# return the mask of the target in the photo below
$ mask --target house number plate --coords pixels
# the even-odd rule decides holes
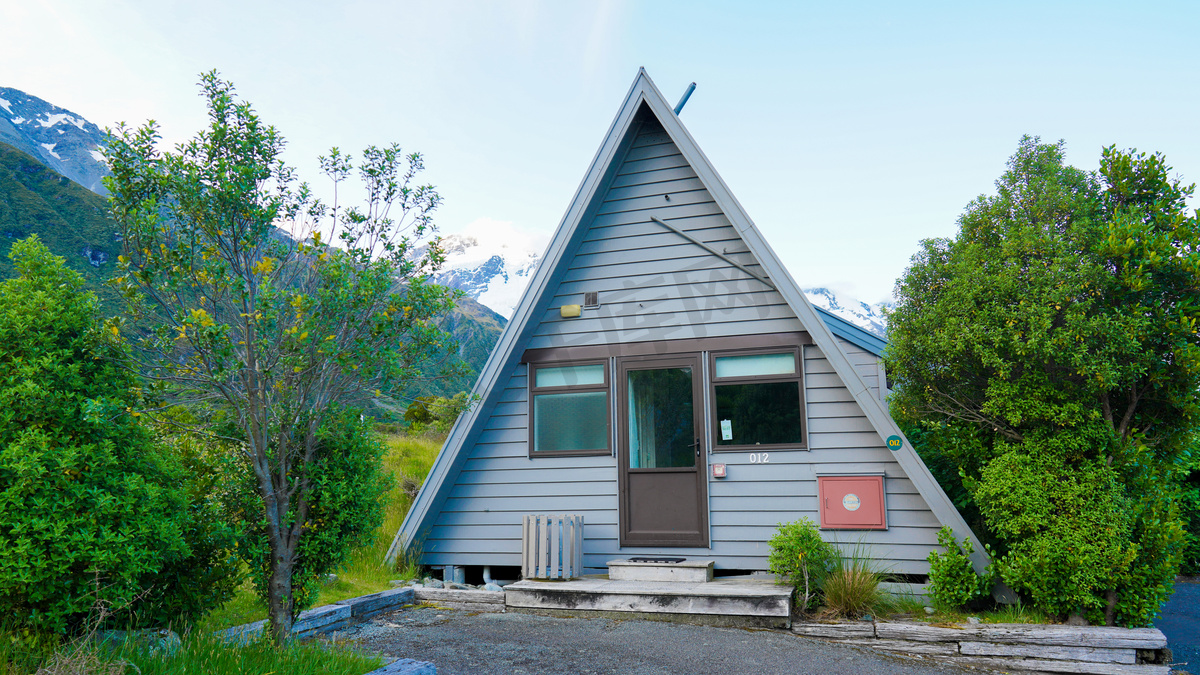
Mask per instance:
[[[762,453],[749,453],[749,459],[750,463],[769,463],[769,453],[764,452]]]

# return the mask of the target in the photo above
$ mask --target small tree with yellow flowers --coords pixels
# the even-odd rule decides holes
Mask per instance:
[[[368,148],[358,166],[335,149],[320,164],[335,186],[333,205],[321,204],[280,158],[285,143],[273,127],[263,124],[248,103],[235,99],[233,86],[211,71],[200,79],[211,120],[207,128],[172,152],[159,150],[159,134],[153,122],[135,129],[118,126],[107,147],[111,209],[124,241],[119,280],[129,307],[130,323],[111,322],[110,329],[132,334],[149,398],[163,407],[187,405],[208,433],[231,441],[243,450],[257,504],[247,517],[263,533],[261,585],[267,600],[272,637],[283,639],[308,600],[315,565],[303,565],[304,543],[323,527],[314,510],[336,498],[331,483],[379,497],[378,475],[331,478],[331,473],[374,465],[345,456],[371,444],[337,442],[361,437],[352,408],[422,378],[417,366],[450,349],[450,338],[433,321],[453,307],[453,292],[426,282],[443,260],[430,215],[441,199],[431,186],[415,184],[424,162],[419,154],[403,155],[398,147]],[[365,206],[342,208],[335,192],[356,169],[364,184]],[[351,539],[374,525],[367,517],[341,531]],[[322,557],[345,547],[320,547]]]

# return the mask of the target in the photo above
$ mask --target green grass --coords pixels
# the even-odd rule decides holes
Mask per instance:
[[[51,649],[28,650],[18,655],[10,641],[0,647],[0,675],[123,675],[136,673],[140,675],[239,675],[243,673],[286,673],[290,675],[361,675],[382,666],[381,659],[356,652],[347,644],[289,642],[281,647],[265,640],[243,645],[227,644],[211,634],[197,631],[190,633],[175,650],[157,649],[154,643],[131,640],[122,644],[105,643],[87,636]]]
[[[144,646],[120,649],[117,656],[128,662],[142,675],[235,675],[243,673],[286,673],[290,675],[360,675],[380,667],[382,663],[380,658],[357,653],[345,644],[291,642],[281,647],[264,640],[246,645],[233,647],[206,633],[193,632],[175,652],[154,651]]]
[[[371,544],[352,551],[344,567],[336,572],[337,580],[322,587],[316,607],[391,588],[388,581],[417,573],[408,560],[400,572],[383,564],[384,557],[411,504],[412,495],[428,473],[441,446],[441,438],[413,437],[402,434],[383,435],[387,451],[382,459],[384,470],[392,473],[396,479],[392,490],[388,493],[383,522]],[[247,581],[239,588],[236,596],[224,606],[208,615],[200,624],[202,630],[214,631],[263,619],[267,616],[266,608],[255,594],[252,585]]]

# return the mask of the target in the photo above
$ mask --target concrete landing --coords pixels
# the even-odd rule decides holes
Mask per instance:
[[[619,559],[608,561],[609,579],[614,580],[663,582],[705,583],[713,580],[714,560],[688,560],[672,563],[650,562],[639,562]]]
[[[613,612],[647,616],[660,615],[665,619],[687,621],[687,617],[695,617],[698,623],[711,623],[711,619],[721,617],[724,623],[738,618],[746,625],[778,627],[790,627],[790,598],[794,587],[779,585],[770,580],[748,577],[729,577],[705,583],[635,581],[600,578],[586,578],[569,581],[542,581],[526,580],[505,586],[505,604],[510,609],[546,610],[580,612]]]

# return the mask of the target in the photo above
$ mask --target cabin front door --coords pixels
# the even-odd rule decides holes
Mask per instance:
[[[622,547],[645,546],[708,547],[706,450],[703,446],[703,406],[700,361],[698,356],[678,357],[631,357],[618,360],[619,496],[620,543]]]

